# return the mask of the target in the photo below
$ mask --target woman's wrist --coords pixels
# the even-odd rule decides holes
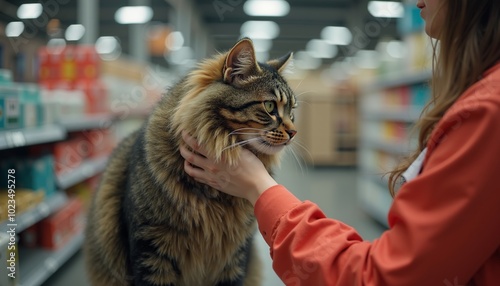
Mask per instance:
[[[255,184],[253,188],[248,192],[248,195],[246,199],[250,201],[253,206],[255,206],[256,201],[257,201],[261,194],[271,187],[277,185],[277,182],[269,175],[268,175],[261,179],[263,180],[258,180]]]

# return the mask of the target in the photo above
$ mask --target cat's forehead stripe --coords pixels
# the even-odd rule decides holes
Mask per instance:
[[[284,102],[282,103],[286,105],[287,101],[287,96],[285,96],[286,94],[287,93],[283,91],[278,88],[276,88],[275,91],[275,93],[278,99],[277,101],[280,102]]]
[[[280,102],[281,100],[281,94],[279,89],[277,87],[276,89],[275,87],[274,92],[277,98],[277,102]]]

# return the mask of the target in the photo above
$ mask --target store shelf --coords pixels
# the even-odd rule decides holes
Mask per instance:
[[[401,143],[387,142],[380,140],[382,139],[363,138],[361,141],[362,147],[364,147],[370,149],[377,149],[391,154],[398,155],[408,155],[413,149],[409,143]]]
[[[0,131],[0,150],[2,150],[33,145],[58,141],[65,139],[66,135],[66,130],[62,127],[58,125],[48,125],[44,126],[22,129],[16,129],[10,130]]]
[[[6,221],[0,224],[0,232],[4,233],[11,227],[15,227],[17,233],[19,233],[32,225],[45,218],[63,206],[67,201],[66,195],[62,192],[56,192],[55,194],[47,198],[42,202],[37,205],[31,209],[16,215],[16,220],[12,225]]]
[[[48,125],[44,126],[19,129],[6,130],[0,131],[0,150],[5,150],[9,149],[59,141],[64,140],[67,136],[67,132],[73,132],[94,129],[101,129],[110,127],[115,117],[111,115],[97,115],[81,118],[67,118],[62,120],[57,124]]]
[[[367,179],[366,177],[362,177],[359,181],[358,196],[359,201],[363,210],[371,216],[380,223],[388,227],[387,216],[393,200],[386,186],[385,188],[371,180]]]
[[[363,112],[363,119],[366,120],[389,121],[394,121],[407,122],[412,123],[418,120],[422,111],[421,108],[410,108],[406,110],[367,110]]]
[[[431,79],[432,74],[432,70],[424,70],[420,72],[416,72],[405,74],[389,74],[382,77],[375,83],[366,89],[384,89],[402,86],[410,85],[425,82]]]
[[[114,120],[114,116],[105,114],[106,115],[97,115],[89,116],[81,118],[82,117],[66,118],[60,120],[59,124],[68,132],[73,132],[94,129],[104,129],[110,127]]]
[[[83,162],[80,166],[69,172],[57,176],[56,180],[57,184],[60,189],[66,189],[76,184],[94,176],[102,172],[105,169],[108,159],[107,155],[99,158],[89,159]]]
[[[56,251],[53,251],[36,248],[37,249],[25,249],[21,248],[20,253],[20,266],[21,272],[20,279],[21,277],[20,286],[37,286],[42,284],[46,280],[80,249],[83,243],[84,239],[83,231],[79,233],[61,249]]]

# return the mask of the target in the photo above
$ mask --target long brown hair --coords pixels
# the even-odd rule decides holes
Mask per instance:
[[[436,124],[453,104],[467,89],[481,78],[482,74],[500,60],[500,0],[447,0],[442,2],[439,12],[444,12],[444,20],[438,36],[438,41],[433,44],[433,58],[432,62],[433,74],[431,81],[431,87],[432,97],[425,107],[419,120],[416,124],[417,131],[419,130],[418,147],[416,151],[406,158],[403,163],[390,172],[389,181],[389,188],[391,195],[395,195],[398,179],[411,163],[425,147],[430,136]]]

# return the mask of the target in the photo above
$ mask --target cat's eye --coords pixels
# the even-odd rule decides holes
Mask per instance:
[[[268,113],[272,113],[274,111],[275,107],[275,102],[271,101],[266,101],[265,103],[264,101],[264,106],[266,110]]]

